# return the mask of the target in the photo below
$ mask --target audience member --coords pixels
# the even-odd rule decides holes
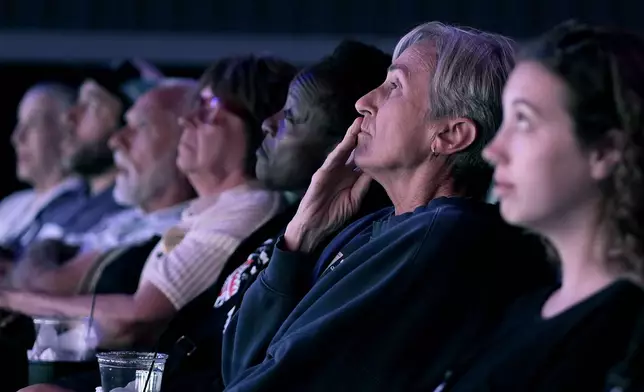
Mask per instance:
[[[285,107],[263,122],[264,141],[258,150],[256,170],[258,179],[275,189],[289,192],[297,202],[304,193],[312,175],[320,167],[326,156],[342,138],[345,131],[355,117],[354,103],[360,97],[380,84],[390,63],[390,56],[376,48],[352,41],[347,41],[340,44],[333,53],[319,62],[300,71],[291,83]],[[269,262],[277,236],[283,232],[285,226],[292,217],[297,207],[296,202],[275,220],[275,231],[265,234],[270,237],[226,278],[212,310],[208,315],[203,315],[195,329],[181,334],[192,341],[195,349],[189,357],[185,356],[185,338],[171,351],[164,378],[164,390],[221,390],[221,343],[223,330],[241,302],[245,291]],[[384,205],[374,192],[376,187],[369,196],[375,197],[381,209]],[[362,209],[358,217],[374,211]]]
[[[568,23],[552,30],[524,49],[517,66],[511,74],[503,95],[504,122],[498,134],[484,152],[484,157],[494,165],[495,194],[499,197],[502,215],[509,223],[530,229],[544,237],[553,248],[561,268],[561,283],[520,298],[486,349],[455,362],[446,391],[603,391],[608,370],[626,354],[631,336],[641,325],[637,321],[644,313],[644,294],[641,287],[644,264],[644,239],[641,235],[644,216],[644,111],[644,39],[634,34]]]
[[[512,299],[551,278],[544,260],[516,262],[519,256],[539,250],[520,231],[505,225],[494,206],[483,203],[493,171],[480,157],[481,148],[494,136],[501,119],[501,90],[513,63],[512,43],[504,37],[432,22],[417,27],[399,42],[385,82],[355,103],[363,118],[357,119],[314,176],[297,212],[276,244],[271,262],[245,294],[242,304],[225,331],[223,345],[223,377],[228,391],[314,390],[414,390],[421,381],[440,379],[446,361],[469,348],[496,323]],[[320,242],[344,224],[358,210],[372,177],[383,186],[394,205],[357,221],[332,240],[317,260],[310,254]]]
[[[27,229],[44,209],[67,209],[82,197],[82,185],[80,180],[69,175],[63,164],[64,158],[62,151],[62,145],[70,130],[62,120],[62,115],[74,104],[74,91],[63,85],[42,83],[30,88],[25,94],[20,102],[17,113],[18,121],[11,138],[16,154],[17,178],[30,185],[31,189],[17,192],[5,198],[0,204],[0,244],[10,252],[13,244]]]
[[[84,196],[82,183],[79,178],[75,178],[63,167],[62,142],[68,135],[69,130],[62,120],[62,116],[74,102],[74,91],[66,86],[54,83],[41,83],[30,88],[21,99],[17,113],[17,123],[11,138],[17,157],[16,166],[18,179],[30,185],[31,189],[20,191],[5,198],[0,204],[0,245],[3,249],[3,273],[10,270],[14,265],[15,245],[20,237],[40,214],[48,210],[67,209]],[[14,315],[0,314],[0,350],[6,358],[11,358],[4,372],[3,384],[0,390],[13,391],[25,385],[27,381],[26,351],[32,338],[31,320],[23,319],[18,322]]]

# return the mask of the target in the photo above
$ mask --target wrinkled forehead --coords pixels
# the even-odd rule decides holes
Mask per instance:
[[[402,52],[398,58],[394,59],[392,64],[392,68],[398,66],[402,67],[412,76],[413,73],[418,72],[430,72],[435,68],[437,61],[437,49],[435,43],[430,40],[423,40],[410,46]]]
[[[152,98],[146,98],[146,96],[141,96],[135,103],[125,114],[126,121],[129,123],[144,121],[150,120],[156,118],[154,117],[164,113],[164,108],[157,102]]]

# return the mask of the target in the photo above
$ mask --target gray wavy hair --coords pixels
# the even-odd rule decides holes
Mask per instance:
[[[500,35],[483,32],[475,29],[456,27],[437,22],[428,22],[415,28],[403,37],[396,46],[393,57],[395,59],[411,46],[420,42],[427,42],[434,46],[436,53],[435,58],[430,61],[435,71],[430,84],[430,95],[431,109],[428,107],[428,115],[431,119],[464,117],[472,120],[477,126],[477,137],[470,147],[452,158],[454,179],[457,187],[464,188],[470,197],[484,198],[491,180],[492,169],[482,158],[481,153],[484,147],[493,137],[500,126],[502,118],[501,96],[503,87],[510,72],[514,65],[515,47],[513,40]]]

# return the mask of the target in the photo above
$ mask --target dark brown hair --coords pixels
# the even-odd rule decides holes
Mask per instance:
[[[644,278],[644,55],[644,38],[633,33],[610,29],[586,26],[575,22],[566,22],[525,47],[519,56],[519,60],[537,61],[562,79],[567,86],[568,93],[567,102],[569,111],[574,121],[576,138],[583,149],[597,148],[609,141],[621,149],[621,158],[610,177],[601,185],[603,197],[602,209],[603,219],[608,231],[607,255],[609,260],[625,271]],[[620,137],[614,138],[616,132]]]
[[[247,173],[254,176],[255,170],[256,151],[263,139],[261,125],[264,120],[278,111],[285,105],[289,85],[297,70],[292,64],[280,59],[266,56],[262,57],[249,55],[247,56],[223,58],[212,65],[202,76],[200,82],[200,90],[205,87],[210,87],[214,95],[236,114],[240,116],[245,123],[246,139],[247,143],[246,166]]]

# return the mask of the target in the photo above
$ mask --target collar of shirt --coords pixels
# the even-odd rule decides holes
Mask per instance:
[[[152,222],[159,221],[164,221],[168,219],[172,219],[176,217],[181,215],[195,200],[190,200],[169,207],[157,210],[147,213],[139,208],[134,209],[141,218],[145,218]]]
[[[89,232],[101,232],[114,229],[145,220],[146,226],[152,226],[159,222],[164,223],[168,221],[178,221],[185,208],[189,205],[190,201],[186,201],[175,205],[148,213],[139,208],[130,208],[116,214],[104,220],[99,224],[93,227]],[[74,236],[70,235],[69,238],[82,238],[83,234]]]
[[[44,192],[40,193],[35,193],[34,203],[41,205],[44,205],[58,196],[65,192],[75,190],[79,190],[85,187],[85,183],[82,179],[78,177],[73,176],[67,178],[60,183],[48,190]]]
[[[190,202],[188,206],[183,212],[182,219],[187,219],[199,215],[216,204],[219,199],[234,197],[235,194],[246,192],[253,189],[260,189],[264,187],[259,181],[253,180],[229,189],[214,195],[199,197],[191,202]]]

